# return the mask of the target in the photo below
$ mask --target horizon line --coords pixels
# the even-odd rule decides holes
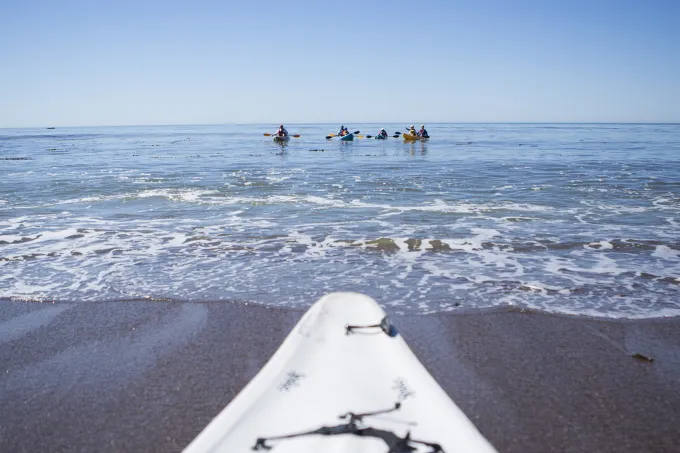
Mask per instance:
[[[185,126],[239,126],[262,125],[270,126],[278,123],[274,122],[225,122],[223,123],[172,123],[160,124],[156,123],[140,124],[118,124],[96,125],[63,125],[41,126],[0,126],[0,130],[13,129],[45,129],[68,128],[97,128],[120,127],[162,127]],[[514,124],[518,125],[525,124],[554,124],[577,125],[586,124],[599,125],[612,125],[616,124],[623,125],[680,125],[680,121],[452,121],[433,121],[420,124]],[[336,125],[340,122],[280,122],[277,124],[314,125]],[[383,124],[410,123],[410,122],[398,121],[376,122],[352,121],[345,124],[373,124],[378,125]]]

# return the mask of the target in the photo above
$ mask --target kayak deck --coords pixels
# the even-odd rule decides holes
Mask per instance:
[[[321,298],[301,319],[274,355],[258,374],[185,450],[190,453],[217,452],[243,452],[255,450],[270,450],[275,453],[350,452],[355,453],[424,452],[491,452],[495,451],[425,369],[373,299],[357,293],[334,293]]]
[[[405,141],[413,141],[422,140],[424,141],[428,139],[430,137],[422,137],[417,135],[413,135],[408,133],[402,134],[402,136]]]

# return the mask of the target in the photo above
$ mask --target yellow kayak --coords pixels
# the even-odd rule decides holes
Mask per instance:
[[[412,141],[419,140],[423,139],[421,137],[417,135],[413,135],[409,133],[404,133],[406,134],[402,134],[403,139],[407,141]]]

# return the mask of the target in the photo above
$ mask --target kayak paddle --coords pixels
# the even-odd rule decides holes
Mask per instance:
[[[295,138],[299,138],[300,136],[300,134],[296,134],[292,135],[288,135]],[[267,133],[262,134],[265,136],[272,136],[276,134]]]
[[[338,136],[337,134],[330,134],[325,137],[326,139],[330,139],[330,138]],[[360,133],[360,131],[356,131],[351,134],[353,134],[355,135]],[[360,138],[362,138],[361,136]]]

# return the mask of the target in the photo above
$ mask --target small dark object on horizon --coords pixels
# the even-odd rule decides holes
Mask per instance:
[[[646,361],[651,362],[655,361],[654,360],[653,358],[639,353],[636,353],[632,355],[632,357],[637,359]]]

